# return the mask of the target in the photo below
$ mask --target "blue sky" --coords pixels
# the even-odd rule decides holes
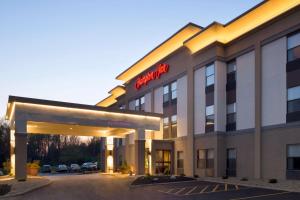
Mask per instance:
[[[104,1],[96,0],[0,0],[0,116],[4,116],[8,95],[12,95],[88,104],[94,104],[107,96],[107,92],[121,82],[114,80],[117,75],[182,27],[189,22],[192,22],[205,27],[213,21],[225,23],[257,4],[262,0],[209,0],[124,0]]]

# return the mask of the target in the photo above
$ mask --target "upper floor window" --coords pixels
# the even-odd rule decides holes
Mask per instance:
[[[227,119],[226,131],[232,131],[236,129],[236,103],[231,103],[233,104],[228,104],[227,107],[227,112],[226,121]]]
[[[232,62],[228,62],[227,67],[227,74],[234,73],[236,72],[236,62],[234,61],[230,61]]]
[[[145,111],[145,97],[143,96],[135,100],[135,110],[140,111]]]
[[[296,86],[298,87],[293,87],[288,89],[288,113],[291,113],[300,111],[300,86]]]
[[[300,32],[297,33],[292,35],[288,37],[287,42],[287,58],[288,62],[295,60],[300,58]]]
[[[172,83],[171,84],[171,98],[172,100],[177,99],[177,82],[176,81]]]
[[[125,104],[123,104],[119,106],[119,109],[124,110],[126,108]]]
[[[227,83],[234,82],[236,81],[236,61],[234,60],[235,61],[231,61],[227,63]]]
[[[206,86],[209,86],[214,84],[214,72],[215,74],[214,64],[213,64],[206,66]]]
[[[163,87],[163,101],[164,103],[169,101],[169,85],[167,85]]]
[[[210,105],[212,106],[207,106],[206,109],[206,132],[210,132],[214,130],[214,105]]]
[[[170,102],[176,102],[177,96],[177,81],[176,81],[164,86],[163,89],[163,101],[164,105],[166,105]]]

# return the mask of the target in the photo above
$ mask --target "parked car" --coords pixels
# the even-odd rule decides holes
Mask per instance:
[[[41,169],[41,172],[44,173],[51,173],[51,165],[43,165]]]
[[[97,165],[96,164],[91,162],[86,162],[88,163],[83,163],[81,167],[81,170],[84,171],[92,171],[97,170]]]
[[[65,164],[62,164],[58,165],[58,166],[56,170],[56,172],[68,172],[68,168]]]
[[[73,172],[80,172],[81,171],[81,167],[77,164],[71,164],[70,167],[70,171]]]

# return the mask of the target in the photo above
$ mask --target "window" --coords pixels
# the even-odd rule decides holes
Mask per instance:
[[[234,148],[230,149],[227,149],[227,159],[226,166],[227,164],[226,172],[227,176],[236,176],[236,149],[232,149]]]
[[[177,82],[176,81],[172,83],[171,86],[171,98],[172,100],[177,99]]]
[[[206,109],[206,132],[210,132],[214,130],[214,105],[210,105],[212,106],[207,106]]]
[[[184,158],[183,151],[178,151],[177,154],[177,168],[179,168],[183,169],[184,167]]]
[[[171,138],[176,138],[177,136],[177,115],[173,115],[172,117],[171,115]]]
[[[165,139],[169,138],[169,118],[167,117],[166,116],[163,120],[163,138]]]
[[[300,86],[296,86],[298,87],[289,88],[288,91],[288,100],[287,107],[288,113],[299,112],[300,110]]]
[[[135,110],[138,111],[145,111],[145,97],[143,96],[135,100]]]
[[[120,104],[119,109],[124,110],[126,108],[125,104],[122,105],[121,106]]]
[[[208,66],[206,66],[206,87],[214,84],[214,65],[212,64]]]
[[[300,58],[300,32],[299,32],[295,34],[289,37],[288,36],[287,43],[287,49],[288,47],[287,54],[288,62],[295,60]]]
[[[141,111],[145,111],[145,97],[144,96],[140,98],[140,109]]]
[[[169,102],[174,103],[172,102],[177,102],[175,101],[177,98],[177,83],[176,81],[164,86],[163,91],[163,101],[164,105],[168,105]]]
[[[227,131],[231,131],[236,129],[236,103],[231,103],[233,104],[227,104],[227,112],[226,121],[227,119],[226,124],[227,122],[226,129]]]
[[[236,80],[236,61],[234,60],[235,61],[231,61],[227,63],[227,85],[230,84],[234,84]]]
[[[169,85],[167,85],[163,87],[163,101],[164,103],[169,101]]]
[[[300,170],[300,144],[296,144],[298,145],[288,145],[287,148],[287,170]]]
[[[156,153],[156,174],[170,174],[171,166],[171,152],[168,150],[157,150]]]
[[[214,168],[214,149],[200,149],[202,150],[198,150],[197,155],[197,167],[201,169],[210,169]]]
[[[234,73],[236,72],[236,62],[234,61],[232,61],[228,63],[227,66],[227,74]]]

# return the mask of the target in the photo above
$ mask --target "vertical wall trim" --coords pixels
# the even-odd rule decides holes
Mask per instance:
[[[194,106],[193,108],[194,102],[194,72],[193,68],[189,68],[187,72],[187,117],[188,115],[187,124],[187,142],[185,147],[185,153],[187,161],[189,164],[185,166],[185,171],[186,175],[191,176],[195,175],[194,174],[194,167],[195,169],[194,162],[195,158],[194,157]]]
[[[254,176],[257,180],[261,178],[261,107],[262,97],[261,90],[262,86],[261,73],[262,72],[261,65],[261,45],[258,41],[255,45],[255,98],[255,125],[254,146]]]

